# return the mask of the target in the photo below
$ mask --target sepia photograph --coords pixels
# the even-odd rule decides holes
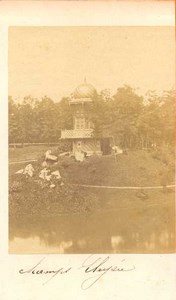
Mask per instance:
[[[9,254],[56,254],[129,253],[134,254],[175,253],[175,113],[174,109],[175,95],[175,69],[174,65],[175,53],[174,27],[164,26],[15,26],[8,28],[8,74],[9,182],[8,204],[9,208]]]

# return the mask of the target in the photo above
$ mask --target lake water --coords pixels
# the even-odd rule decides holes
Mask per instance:
[[[113,253],[167,253],[174,251],[174,228],[173,223],[169,219],[164,219],[160,221],[161,216],[157,216],[156,211],[152,212],[151,219],[146,222],[144,212],[133,210],[127,213],[126,208],[118,210],[110,209],[100,210],[88,215],[50,216],[19,216],[10,218],[9,237],[9,253],[22,253],[26,254],[39,253]]]

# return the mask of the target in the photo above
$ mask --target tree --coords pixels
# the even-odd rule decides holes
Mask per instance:
[[[136,147],[138,143],[138,133],[137,122],[140,115],[143,109],[143,97],[137,95],[137,94],[134,89],[127,85],[123,85],[125,86],[118,88],[116,93],[113,98],[112,108],[113,118],[112,131],[115,138],[121,145],[123,147]]]

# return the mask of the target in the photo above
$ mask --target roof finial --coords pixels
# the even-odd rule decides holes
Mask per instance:
[[[84,78],[84,83],[86,84],[87,83],[86,76]]]

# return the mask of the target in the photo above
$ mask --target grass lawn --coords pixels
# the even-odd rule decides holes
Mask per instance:
[[[161,161],[152,157],[151,153],[143,151],[132,151],[125,155],[119,155],[116,162],[113,156],[93,156],[88,158],[82,163],[74,161],[74,158],[66,157],[59,158],[58,164],[57,164],[52,167],[55,172],[58,168],[65,183],[66,184],[79,184],[107,186],[133,186],[163,186],[163,177],[166,185],[174,184],[174,174],[173,170],[169,170],[168,166]],[[131,207],[134,205],[133,201],[137,202],[147,199],[147,203],[151,202],[152,206],[154,202],[158,203],[159,200],[167,201],[172,203],[174,193],[165,193],[161,190],[147,190],[143,196],[140,190],[118,190],[89,188],[77,187],[82,191],[88,195],[93,193],[102,203],[102,201],[110,204],[113,208],[118,207],[122,204],[126,207]],[[30,146],[30,147],[10,149],[9,154],[9,162],[33,159],[40,159],[48,148],[47,146]],[[19,175],[15,175],[16,171],[24,167],[27,163],[12,164],[9,167],[9,173],[10,185],[13,185],[14,181],[18,180]],[[35,184],[34,182],[26,183],[21,192],[25,198],[27,191],[31,193]],[[38,197],[38,204],[41,200],[42,194],[46,192],[41,192],[41,194],[37,196],[32,194],[31,199],[35,200],[35,197]],[[41,169],[39,161],[35,162],[32,162],[34,169]],[[33,181],[38,180],[38,170],[37,172]],[[57,147],[50,148],[55,152],[57,151]],[[53,190],[53,197],[57,196]],[[37,185],[34,189],[38,190]],[[73,190],[70,191],[72,194]]]
[[[119,155],[116,162],[113,156],[105,156],[101,157],[97,156],[93,156],[87,159],[83,163],[75,162],[74,158],[66,157],[60,158],[57,168],[61,169],[68,180],[74,183],[101,185],[135,186],[144,186],[163,185],[163,180],[167,184],[174,184],[174,170],[169,168],[168,164],[164,163],[159,159],[153,158],[152,154],[141,150],[136,151],[131,151],[126,155]],[[27,164],[19,161],[36,160],[40,160],[44,153],[49,149],[56,153],[57,151],[57,146],[30,146],[22,148],[9,148],[9,174],[11,175]],[[174,163],[174,158],[170,159],[173,165]],[[34,166],[37,163],[33,162]]]
[[[9,148],[9,162],[16,162],[22,160],[38,159],[39,158],[49,149],[54,150],[58,148],[55,146],[51,146],[51,147],[46,145],[42,145],[40,146],[28,146],[21,148]]]

